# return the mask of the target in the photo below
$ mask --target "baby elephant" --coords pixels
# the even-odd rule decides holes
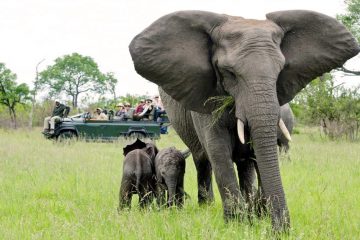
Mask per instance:
[[[185,167],[186,165],[185,160],[190,154],[190,150],[188,150],[181,152],[173,147],[160,150],[155,159],[155,169],[157,181],[157,202],[159,206],[165,205],[165,193],[167,189],[168,195],[167,202],[166,201],[167,206],[171,206],[174,204],[179,207],[183,206],[185,192],[184,191],[184,181]]]
[[[120,188],[119,199],[119,210],[131,207],[131,200],[133,194],[138,194],[139,198],[139,203],[140,207],[144,208],[152,202],[155,192],[156,185],[156,181],[154,171],[154,163],[155,157],[158,152],[158,150],[154,144],[150,143],[145,143],[138,139],[133,144],[127,145],[124,149],[124,153],[125,157],[123,165],[123,174]]]

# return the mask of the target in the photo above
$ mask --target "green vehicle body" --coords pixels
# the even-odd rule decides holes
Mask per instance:
[[[108,140],[110,141],[117,140],[122,137],[129,137],[148,138],[156,140],[160,138],[160,124],[154,121],[146,120],[148,121],[135,121],[129,120],[125,121],[115,120],[95,120],[87,118],[85,114],[81,114],[71,117],[62,119],[60,122],[56,123],[54,134],[44,133],[44,136],[49,139],[78,138],[89,140]]]

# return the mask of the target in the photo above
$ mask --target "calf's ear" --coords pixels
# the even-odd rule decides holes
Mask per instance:
[[[123,155],[125,156],[130,152],[133,150],[138,149],[142,149],[146,147],[146,143],[145,143],[138,138],[131,144],[126,145],[123,149]]]
[[[144,149],[147,154],[148,154],[151,159],[155,159],[156,156],[158,152],[157,146],[156,148],[155,144],[149,143],[147,143],[145,148]]]

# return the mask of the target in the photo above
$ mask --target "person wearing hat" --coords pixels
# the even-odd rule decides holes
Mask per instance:
[[[47,133],[52,134],[54,133],[55,123],[56,122],[60,120],[62,118],[67,117],[67,116],[70,111],[70,107],[67,106],[59,102],[61,101],[57,99],[55,101],[55,105],[51,116],[49,116],[44,119],[44,126],[43,133]]]
[[[94,118],[96,120],[108,120],[108,118],[106,114],[105,114],[101,108],[96,108],[96,112],[95,110],[94,115],[95,113]]]
[[[140,100],[140,101],[136,107],[134,113],[136,115],[140,114],[144,109],[145,100],[141,99],[143,100]]]
[[[124,120],[124,119],[126,112],[124,104],[120,103],[119,103],[115,106],[117,107],[117,111],[115,112],[114,119],[117,120]]]

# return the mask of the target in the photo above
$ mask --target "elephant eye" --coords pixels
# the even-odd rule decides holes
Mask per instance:
[[[223,70],[221,73],[222,77],[222,82],[225,92],[226,90],[229,94],[234,88],[235,90],[237,83],[236,79],[236,75],[231,71],[227,70]]]
[[[230,70],[225,68],[225,70],[224,68],[221,72],[224,80],[225,79],[234,80],[236,79],[236,75],[231,71]]]

